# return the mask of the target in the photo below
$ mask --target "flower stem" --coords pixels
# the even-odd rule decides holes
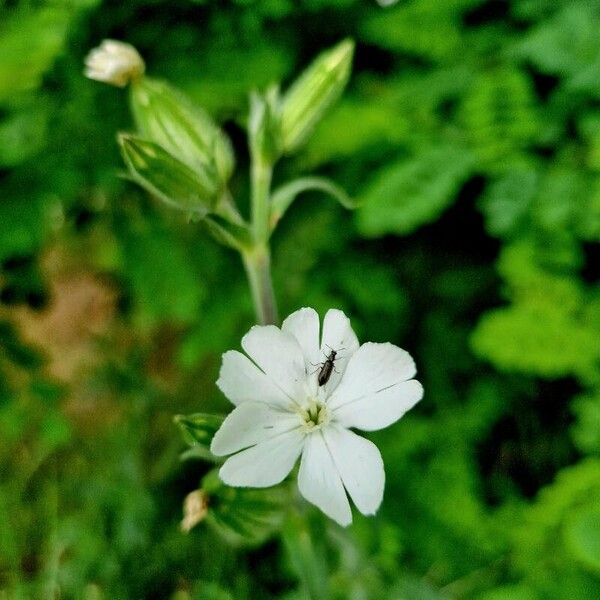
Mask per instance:
[[[258,245],[242,252],[242,256],[248,279],[255,308],[258,323],[263,325],[270,324],[277,324],[278,320],[276,303],[273,290],[270,267],[270,252],[267,243]]]
[[[251,207],[252,229],[254,244],[242,251],[242,257],[250,286],[258,323],[263,324],[277,324],[278,320],[276,302],[273,290],[270,265],[269,232],[270,204],[270,189],[274,164],[259,153],[252,155],[251,172]]]
[[[257,244],[267,244],[269,236],[270,189],[272,176],[273,166],[259,155],[253,157],[252,161],[251,176],[251,203],[253,231]]]

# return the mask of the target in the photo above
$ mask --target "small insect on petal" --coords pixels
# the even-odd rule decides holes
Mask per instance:
[[[319,386],[325,385],[330,378],[332,373],[334,369],[334,363],[336,359],[337,351],[331,349],[330,353],[322,365],[318,375],[318,382]]]

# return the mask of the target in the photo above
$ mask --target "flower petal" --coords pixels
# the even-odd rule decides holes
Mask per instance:
[[[372,442],[342,427],[333,424],[323,430],[326,443],[330,451],[345,488],[361,513],[368,515],[375,514],[382,501],[385,481],[385,476],[382,458],[378,449]]]
[[[234,453],[301,426],[301,420],[297,414],[277,410],[263,402],[245,402],[234,409],[226,418],[212,440],[211,447],[211,452],[217,456],[222,456]]]
[[[223,355],[221,368],[217,385],[223,393],[233,404],[238,405],[244,402],[253,401],[263,402],[274,406],[285,407],[291,404],[289,397],[262,371],[249,359],[241,353],[236,351],[228,351]]]
[[[307,369],[311,368],[311,363],[316,363],[319,359],[319,336],[320,328],[319,317],[316,311],[311,308],[301,308],[288,316],[283,322],[281,329],[285,332],[292,334],[298,342],[302,350],[304,356]]]
[[[362,345],[349,360],[341,382],[328,401],[330,408],[334,409],[344,404],[352,402],[414,377],[416,368],[412,357],[405,351],[391,343],[368,343]]]
[[[233,487],[268,487],[280,483],[290,472],[301,453],[304,440],[304,435],[298,428],[279,435],[229,457],[219,471],[219,475],[223,482]]]
[[[423,386],[415,379],[403,382],[353,401],[344,404],[333,411],[333,418],[344,427],[351,428],[356,428],[367,431],[374,431],[387,427],[399,419],[423,397]]]
[[[351,327],[349,318],[340,310],[336,309],[330,309],[326,314],[324,319],[321,346],[321,361],[327,360],[332,350],[338,352],[331,375],[327,383],[323,386],[326,398],[337,386],[344,372],[349,360],[359,347],[359,343],[355,333]]]
[[[242,339],[242,347],[256,364],[292,401],[296,402],[304,396],[304,391],[306,376],[304,359],[301,348],[294,336],[272,325],[265,326],[254,326]]]
[[[299,471],[298,480],[299,489],[304,498],[318,507],[328,516],[343,526],[349,525],[352,521],[351,509],[339,474],[334,463],[321,431],[309,434],[306,438]]]

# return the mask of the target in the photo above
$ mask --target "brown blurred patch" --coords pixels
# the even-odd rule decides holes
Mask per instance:
[[[66,382],[71,380],[80,369],[96,365],[99,361],[97,339],[108,332],[115,316],[118,294],[110,284],[97,275],[81,270],[71,271],[68,267],[63,272],[61,259],[52,252],[43,262],[43,269],[47,278],[50,300],[47,308],[40,312],[22,306],[13,311],[14,320],[19,329],[24,341],[43,351],[48,359],[47,368],[50,375]]]
[[[96,427],[101,424],[107,426],[119,419],[120,411],[111,391],[93,384],[93,373],[108,360],[116,338],[118,291],[109,280],[95,273],[84,264],[85,257],[79,257],[82,262],[76,263],[65,251],[55,248],[46,253],[41,261],[41,268],[49,293],[48,306],[40,312],[24,306],[11,309],[11,318],[23,341],[42,352],[46,356],[45,370],[47,374],[65,384],[67,395],[64,402],[64,410],[84,429]]]

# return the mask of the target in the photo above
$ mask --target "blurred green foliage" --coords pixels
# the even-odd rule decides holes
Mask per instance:
[[[598,280],[600,225],[600,1],[596,0],[403,0],[385,10],[370,0],[271,0],[183,1],[17,0],[0,2],[0,506],[0,596],[8,598],[345,598],[527,600],[600,598],[600,290]],[[140,49],[151,73],[181,87],[223,124],[234,141],[240,166],[231,187],[242,206],[245,202],[247,154],[240,125],[247,113],[247,91],[281,80],[287,85],[317,52],[348,36],[358,42],[349,90],[299,155],[282,166],[286,178],[312,171],[331,176],[365,204],[353,215],[308,192],[288,211],[274,239],[275,284],[283,315],[302,305],[347,310],[362,340],[393,341],[414,353],[426,391],[424,401],[396,426],[373,435],[384,456],[388,482],[381,512],[342,531],[305,506],[266,545],[245,548],[222,541],[216,529],[202,524],[187,535],[178,530],[182,500],[212,468],[206,462],[178,460],[183,449],[172,415],[229,410],[214,384],[222,351],[235,347],[252,321],[252,306],[236,256],[211,243],[199,226],[163,209],[122,178],[115,133],[133,130],[124,93],[82,78],[84,54],[107,36],[126,40]]]

